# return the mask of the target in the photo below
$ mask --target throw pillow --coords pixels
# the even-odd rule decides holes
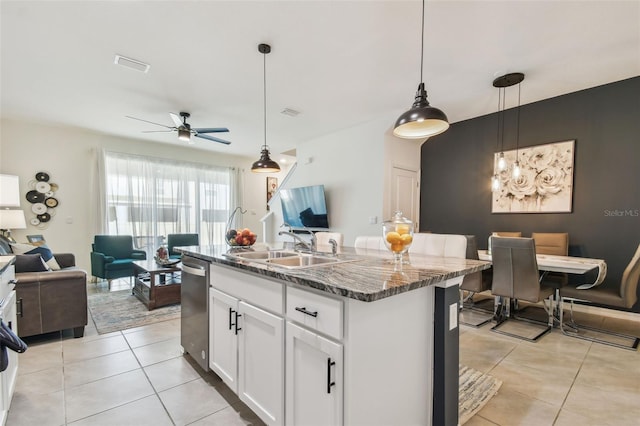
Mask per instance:
[[[53,270],[57,270],[61,269],[54,256],[52,252],[49,248],[45,246],[35,247],[33,245],[29,244],[13,243],[11,247],[14,254],[37,254],[41,255],[43,259],[49,267],[49,268]]]
[[[20,255],[16,255],[14,265],[16,273],[27,272],[45,272],[50,270],[40,254],[24,254]]]

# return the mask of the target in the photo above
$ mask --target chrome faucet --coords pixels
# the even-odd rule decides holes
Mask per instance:
[[[307,250],[312,253],[316,253],[316,241],[315,236],[312,231],[307,229],[303,229],[311,235],[311,239],[310,243],[306,242],[306,241],[296,234],[290,231],[280,231],[277,235],[288,235],[290,236]]]

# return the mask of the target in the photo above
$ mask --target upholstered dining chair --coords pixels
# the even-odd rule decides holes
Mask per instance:
[[[481,293],[490,290],[492,283],[492,269],[488,269],[470,274],[464,276],[463,280],[460,286],[460,322],[469,326],[479,327],[491,321],[493,317],[493,311],[490,307],[488,310],[476,305],[474,301],[474,294]],[[477,243],[475,235],[465,235],[467,240],[466,255],[466,259],[479,260],[478,254]]]
[[[355,238],[354,247],[360,250],[380,250],[387,251],[384,241],[382,236],[359,236]]]
[[[574,301],[587,302],[609,307],[630,309],[637,301],[637,290],[640,279],[640,243],[633,257],[625,269],[619,286],[613,287],[607,286],[606,282],[601,285],[582,290],[569,286],[564,287],[560,289],[560,326],[563,333],[570,336],[633,350],[637,349],[640,342],[639,336],[627,335],[601,329],[576,324],[573,318],[573,307]],[[616,336],[618,341],[610,341],[585,335],[584,330],[591,330],[603,334]],[[563,306],[565,301],[570,301],[570,322],[567,326],[574,331],[567,330],[563,321]],[[627,339],[630,345],[625,345],[619,342]]]
[[[530,341],[536,341],[553,328],[553,302],[554,288],[542,284],[537,264],[534,240],[530,238],[516,238],[491,236],[493,275],[491,294],[501,297],[496,304],[496,319],[497,323],[491,330],[504,334]],[[524,336],[500,330],[503,325],[510,320],[517,320],[540,324],[539,322],[521,318],[516,315],[517,301],[525,301],[533,303],[543,302],[547,298],[549,306],[544,306],[547,313],[547,322],[542,331],[533,337]]]
[[[534,240],[537,254],[541,254],[567,256],[569,249],[569,233],[532,233],[531,236]],[[545,271],[541,274],[544,275],[544,281],[555,288],[558,289],[568,284],[569,281],[568,274],[559,272],[551,272]]]
[[[509,232],[500,231],[496,232],[493,232],[492,234],[493,236],[506,237],[522,237],[522,232]]]
[[[169,254],[169,258],[177,259],[181,257],[181,253],[174,250],[175,247],[184,246],[199,246],[199,235],[194,233],[189,233],[185,234],[167,234],[167,249]]]
[[[315,232],[316,243],[318,246],[323,245],[330,245],[329,240],[332,239],[336,242],[338,246],[343,246],[344,237],[342,233],[332,232]]]

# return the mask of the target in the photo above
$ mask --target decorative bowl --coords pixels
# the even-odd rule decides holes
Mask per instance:
[[[172,266],[177,264],[180,263],[181,259],[167,259],[159,258],[158,256],[154,256],[154,259],[157,264],[161,266]]]

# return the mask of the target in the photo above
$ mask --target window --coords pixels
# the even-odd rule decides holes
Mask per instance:
[[[163,243],[168,233],[199,233],[201,245],[223,244],[227,218],[230,214],[232,202],[235,198],[235,169],[117,153],[105,152],[104,158],[106,207],[104,228],[109,235],[132,235],[137,248],[155,250]]]

